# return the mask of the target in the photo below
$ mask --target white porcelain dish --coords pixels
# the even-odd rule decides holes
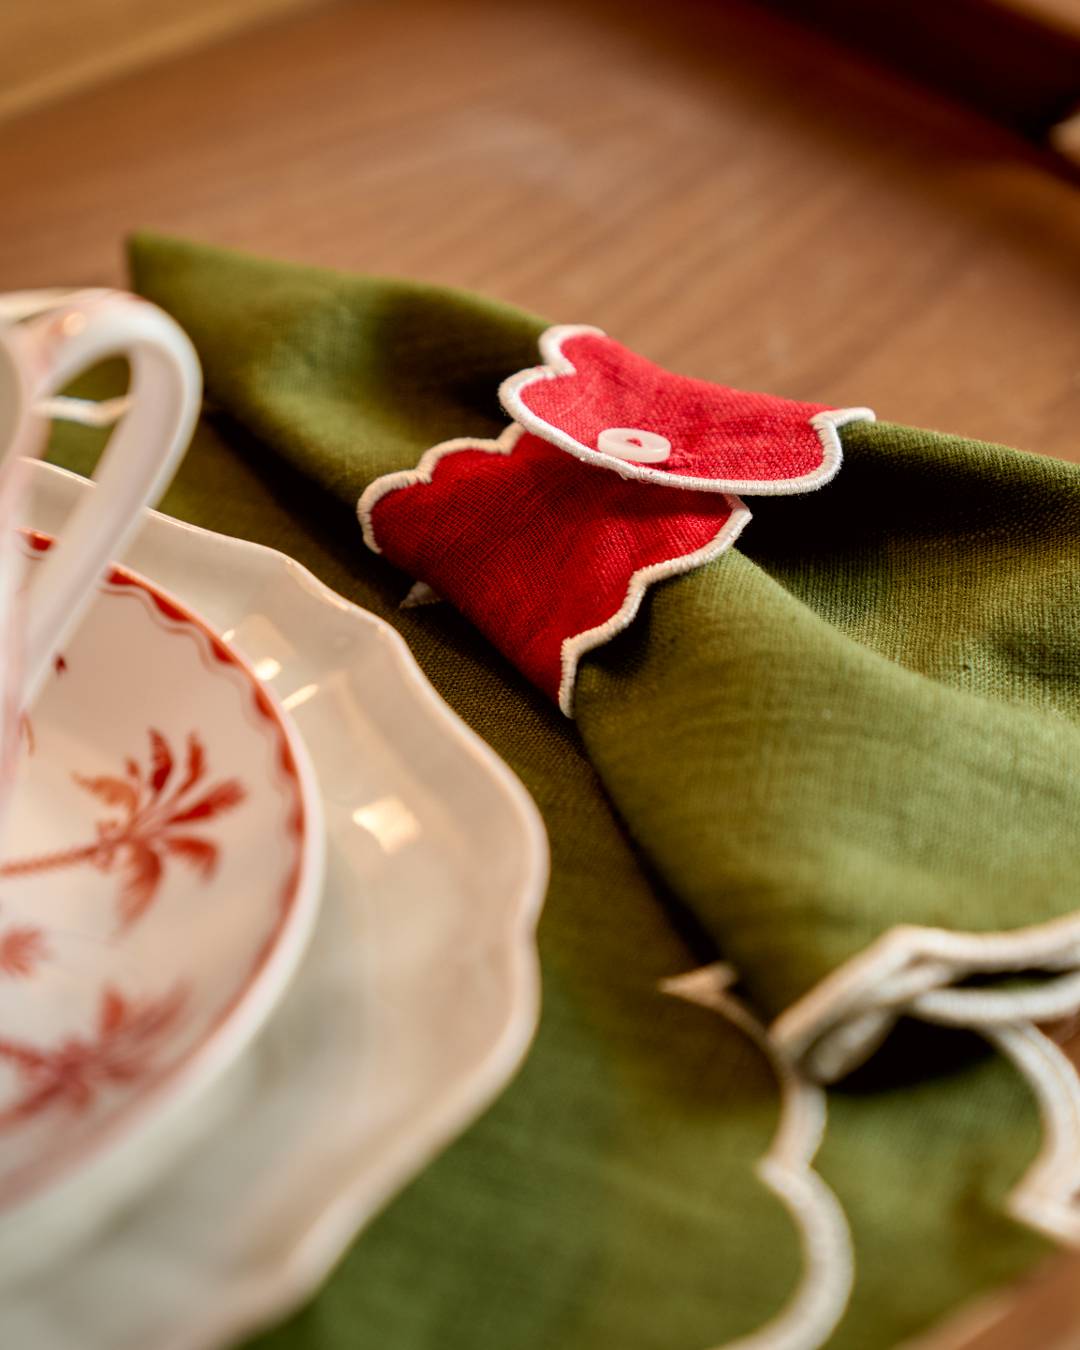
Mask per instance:
[[[31,713],[23,718],[21,751],[0,862],[0,1211],[16,1205],[103,1149],[130,1149],[135,1132],[153,1129],[162,1115],[193,1099],[251,1040],[280,996],[307,942],[322,891],[324,843],[320,797],[304,746],[254,672],[187,610],[131,572],[116,567],[98,586],[81,626],[66,643]],[[50,540],[39,535],[22,541],[32,569],[48,553]]]
[[[54,1258],[0,1287],[0,1344],[58,1350],[210,1350],[282,1315],[314,1289],[363,1223],[491,1101],[516,1068],[536,1027],[539,987],[534,928],[547,878],[546,838],[535,806],[511,772],[437,697],[391,628],[328,590],[299,565],[268,549],[207,533],[151,513],[125,561],[197,609],[250,663],[290,710],[310,752],[322,790],[328,847],[324,904],[311,942],[287,996],[258,1039],[179,1129],[173,1166],[101,1229],[62,1252],[63,1214],[41,1215],[26,1242],[53,1241]],[[76,477],[42,465],[35,470],[34,526],[54,533],[88,486]]]

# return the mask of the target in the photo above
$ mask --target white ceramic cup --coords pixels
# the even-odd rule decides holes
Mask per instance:
[[[106,564],[120,553],[144,506],[154,504],[165,488],[192,434],[201,399],[201,373],[193,346],[178,325],[162,311],[137,297],[105,289],[71,292],[24,292],[0,297],[0,739],[11,740],[11,709],[25,710],[48,672],[59,648],[78,621]],[[26,596],[21,595],[26,569],[14,539],[25,487],[24,458],[43,453],[48,423],[45,413],[58,391],[87,368],[111,357],[126,357],[130,366],[130,398],[95,471],[96,490],[83,503],[43,562],[37,565]]]

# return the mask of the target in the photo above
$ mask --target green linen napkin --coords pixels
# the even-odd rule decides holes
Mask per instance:
[[[769,1057],[739,1023],[663,992],[665,978],[720,959],[734,962],[753,1006],[765,1019],[811,1008],[786,1043],[818,1068],[850,1069],[882,1037],[890,1019],[879,1008],[813,1009],[824,983],[900,925],[941,925],[980,933],[1068,915],[1077,680],[1069,621],[1075,596],[1076,469],[895,426],[846,429],[846,465],[833,485],[806,498],[760,502],[736,553],[654,590],[629,631],[584,661],[572,727],[446,606],[399,612],[409,581],[363,548],[352,504],[372,477],[413,465],[427,447],[450,436],[498,431],[497,382],[532,361],[543,322],[480,299],[415,284],[348,278],[144,235],[132,246],[134,284],[183,323],[199,349],[213,406],[164,508],[190,520],[285,548],[341,591],[395,622],[442,693],[520,773],[545,815],[553,850],[553,879],[540,935],[546,1002],[539,1038],[524,1071],[494,1109],[379,1220],[311,1306],[264,1340],[267,1346],[551,1346],[703,1347],[729,1343],[774,1319],[757,1345],[889,1346],[1041,1258],[1047,1242],[1014,1219],[1038,1144],[1038,1116],[1024,1080],[970,1034],[904,1023],[867,1064],[827,1094],[828,1126],[816,1166],[847,1217],[855,1278],[846,1314],[823,1317],[799,1296],[838,1264],[785,1210],[759,1161],[783,1111]],[[55,456],[84,469],[95,451],[91,437],[65,429]],[[957,977],[940,960],[910,972],[920,997]]]
[[[646,618],[586,663],[578,690],[578,720],[588,751],[624,817],[673,892],[709,929],[783,1039],[828,1077],[858,1061],[890,1025],[882,987],[909,973],[920,1013],[969,1025],[1022,1017],[1032,998],[1045,1013],[1074,1012],[1080,834],[1080,467],[899,427],[859,424],[844,429],[845,464],[837,479],[821,493],[753,502],[754,518],[732,555],[680,585],[657,588]],[[904,942],[949,966],[936,931],[919,940],[916,927],[1003,936],[966,939],[950,970],[901,956]],[[1054,971],[1066,968],[1056,980],[994,989],[990,974]],[[663,792],[648,768],[660,761],[668,774]],[[978,973],[979,989],[942,992]],[[1031,929],[1022,945],[1010,932]]]

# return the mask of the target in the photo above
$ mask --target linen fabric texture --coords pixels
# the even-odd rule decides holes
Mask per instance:
[[[463,293],[272,263],[155,236],[139,236],[131,248],[135,287],[176,316],[198,346],[212,407],[163,509],[196,523],[283,548],[344,594],[395,623],[442,694],[519,773],[544,813],[553,852],[552,881],[540,930],[545,1006],[534,1052],[501,1101],[373,1224],[310,1306],[257,1340],[263,1350],[344,1350],[362,1339],[398,1350],[624,1346],[636,1350],[704,1350],[748,1335],[781,1313],[801,1275],[800,1235],[754,1171],[779,1119],[776,1086],[763,1055],[731,1023],[661,992],[663,979],[716,958],[736,964],[746,997],[764,1020],[774,1018],[898,923],[985,931],[1041,923],[1074,910],[1080,686],[1076,623],[1080,479],[1075,467],[961,439],[877,423],[843,428],[845,467],[823,491],[761,501],[737,546],[703,568],[654,586],[628,630],[582,660],[573,725],[449,605],[399,610],[412,580],[365,548],[353,513],[357,494],[378,475],[412,468],[430,446],[457,436],[496,437],[506,423],[495,397],[500,380],[532,363],[544,321]],[[851,1229],[856,1278],[847,1311],[827,1344],[857,1350],[893,1345],[1042,1260],[1048,1242],[1006,1214],[1006,1198],[1038,1150],[1039,1118],[1028,1084],[976,1035],[904,1021],[865,1064],[828,1092],[829,1123],[816,1168],[839,1198]],[[86,429],[61,428],[52,451],[59,462],[85,471],[101,440]]]

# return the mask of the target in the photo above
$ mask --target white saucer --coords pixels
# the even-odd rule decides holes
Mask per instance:
[[[535,1029],[539,991],[534,929],[547,874],[546,838],[533,803],[510,771],[437,697],[392,629],[329,591],[299,565],[272,551],[150,515],[125,561],[193,606],[245,656],[291,712],[310,752],[322,790],[328,842],[325,897],[314,936],[287,996],[258,1039],[186,1122],[186,1151],[167,1172],[90,1240],[33,1275],[0,1286],[0,1344],[46,1350],[209,1350],[282,1315],[312,1292],[364,1222],[490,1102],[516,1068]],[[35,467],[34,527],[54,533],[88,484],[78,477],[42,464]]]

